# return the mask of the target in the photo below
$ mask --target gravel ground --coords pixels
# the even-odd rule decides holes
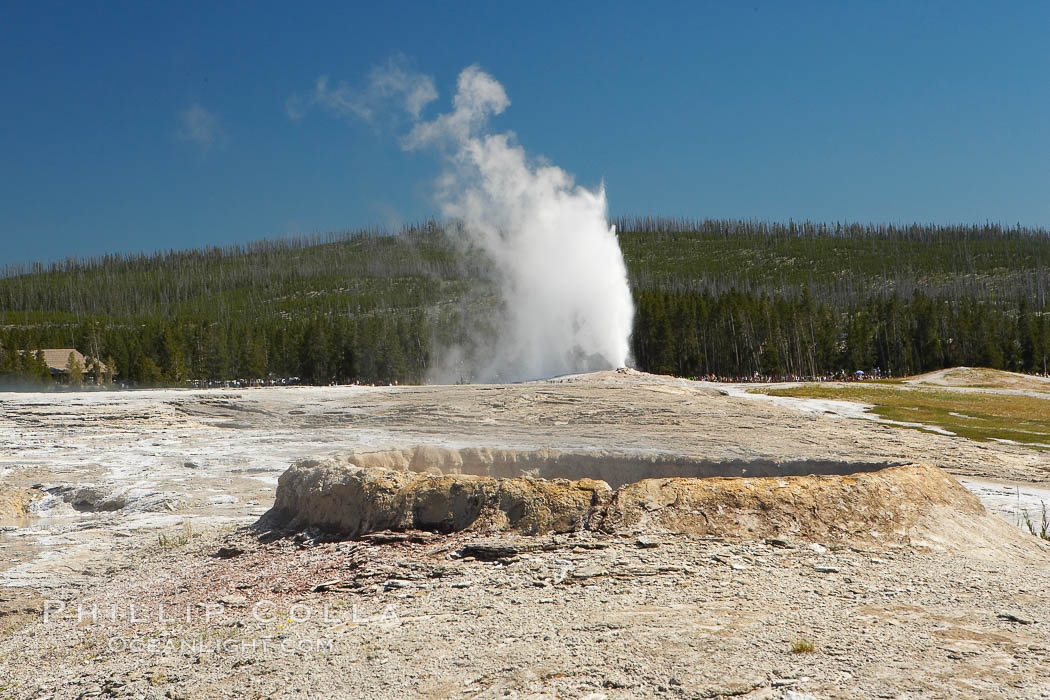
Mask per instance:
[[[252,532],[205,533],[117,556],[111,580],[95,588],[52,592],[48,617],[0,638],[0,697],[141,697],[156,698],[253,697],[683,697],[1050,697],[1050,581],[1047,555],[1002,558],[780,541],[743,541],[653,533],[600,538],[590,534],[494,540],[476,536],[390,535],[357,542],[318,542],[303,536],[264,543]]]
[[[463,446],[669,452],[714,460],[817,460],[925,462],[967,479],[1009,506],[1010,490],[1043,494],[1050,477],[1048,454],[1015,446],[986,444],[845,418],[827,407],[809,405],[808,412],[726,392],[726,387],[633,373],[608,373],[508,386],[346,387],[201,392],[167,391],[51,395],[19,394],[0,396],[0,482],[10,488],[41,486],[33,513],[0,523],[0,698],[153,697],[642,697],[1050,697],[1050,556],[1036,547],[945,553],[899,548],[873,551],[870,544],[714,540],[658,531],[605,537],[594,534],[493,543],[478,535],[388,537],[356,542],[324,543],[305,537],[267,541],[234,527],[252,522],[272,504],[276,477],[293,459],[345,453],[358,447]]]

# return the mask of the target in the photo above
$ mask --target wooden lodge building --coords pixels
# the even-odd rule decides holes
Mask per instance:
[[[53,380],[60,383],[69,383],[69,362],[71,353],[82,369],[84,379],[89,379],[98,384],[101,376],[110,375],[109,369],[103,362],[87,357],[73,348],[63,348],[59,349],[43,349],[44,358]]]

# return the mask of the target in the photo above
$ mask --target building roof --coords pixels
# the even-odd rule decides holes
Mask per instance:
[[[87,358],[74,348],[64,348],[62,349],[43,349],[45,361],[51,371],[62,373],[66,373],[70,352],[79,360],[85,371],[89,369],[89,364]],[[105,364],[100,361],[98,362],[101,372],[106,372],[107,368]],[[32,350],[30,354],[35,354]]]

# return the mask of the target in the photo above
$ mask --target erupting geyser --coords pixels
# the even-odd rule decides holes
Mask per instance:
[[[427,122],[416,123],[405,144],[407,148],[439,147],[450,165],[439,181],[439,196],[445,217],[460,224],[464,236],[491,259],[502,296],[503,311],[492,346],[485,344],[484,359],[468,369],[474,379],[507,381],[613,368],[627,365],[633,310],[625,265],[614,230],[608,223],[604,185],[595,191],[576,185],[570,175],[556,166],[530,163],[523,148],[515,144],[512,133],[491,134],[484,132],[489,116],[501,113],[510,104],[502,85],[473,65],[460,74],[452,111]]]
[[[604,185],[592,190],[576,185],[571,175],[555,166],[530,160],[512,133],[486,133],[489,117],[502,113],[510,103],[501,84],[474,65],[461,72],[451,111],[426,122],[419,115],[438,96],[432,78],[410,71],[403,56],[371,71],[366,89],[358,90],[319,77],[312,95],[293,95],[286,104],[290,118],[300,119],[314,104],[355,119],[375,120],[384,103],[397,102],[414,124],[402,145],[407,150],[434,148],[444,154],[448,167],[437,183],[437,198],[452,231],[468,252],[485,256],[500,298],[499,314],[483,323],[486,332],[473,333],[466,327],[461,347],[435,347],[438,362],[431,378],[437,381],[514,381],[626,366],[634,311],[625,266],[614,230],[608,223]]]

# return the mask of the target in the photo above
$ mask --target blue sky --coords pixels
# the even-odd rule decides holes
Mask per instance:
[[[313,108],[296,121],[285,107],[290,96],[309,94],[319,76],[363,90],[369,70],[392,60],[432,77],[440,96],[424,108],[424,119],[449,110],[458,72],[475,63],[503,84],[512,104],[490,127],[512,131],[530,154],[550,160],[588,186],[606,182],[611,214],[907,222],[998,222],[1050,226],[1050,3],[804,3],[473,2],[295,5],[284,3],[7,3],[0,35],[0,265],[81,255],[216,245],[296,233],[397,226],[436,214],[432,183],[442,167],[436,154],[399,148],[407,126],[382,114],[370,121]]]

